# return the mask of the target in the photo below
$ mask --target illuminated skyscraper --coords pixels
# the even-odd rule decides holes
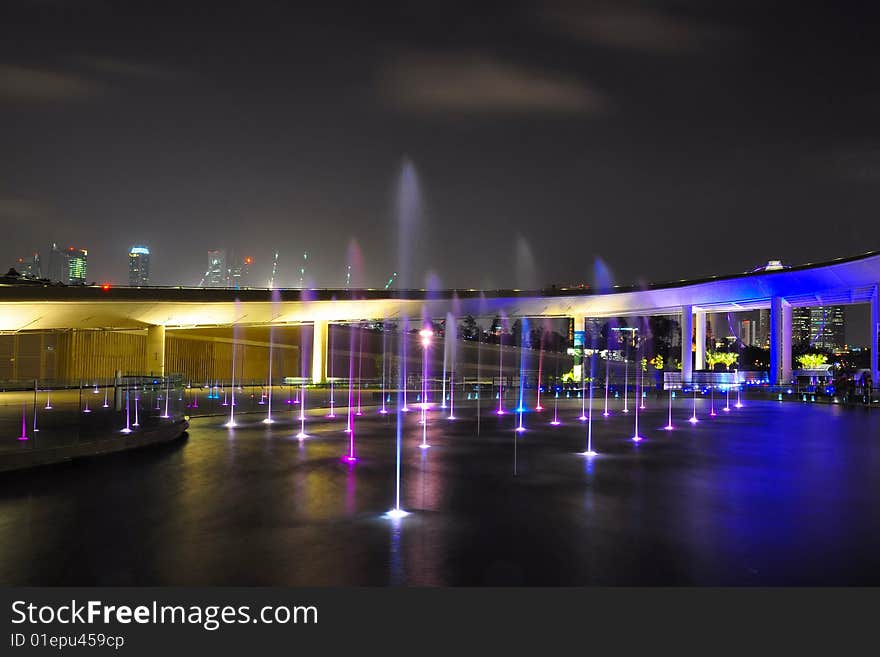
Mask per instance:
[[[226,261],[226,254],[224,250],[208,250],[208,268],[205,274],[204,280],[204,284],[209,287],[227,287],[228,283],[228,273]]]
[[[41,263],[39,253],[35,252],[31,257],[22,257],[18,258],[15,269],[25,277],[37,279],[42,278],[42,274]]]
[[[149,284],[150,272],[150,250],[145,246],[132,246],[129,252],[129,286],[145,286]]]
[[[825,307],[797,307],[792,309],[792,343],[812,348],[829,350],[833,351],[843,349],[845,345],[845,315],[843,306],[827,306]]]
[[[85,284],[87,275],[88,253],[87,249],[76,249],[70,246],[67,253],[68,275],[68,281],[70,285],[74,285]]]
[[[56,243],[53,242],[49,250],[47,278],[53,282],[69,283],[69,273],[68,269],[69,253],[59,248]]]
[[[229,270],[229,281],[231,286],[238,289],[241,288],[249,287],[251,283],[250,278],[250,272],[253,261],[253,257],[246,257],[242,259],[236,258]]]

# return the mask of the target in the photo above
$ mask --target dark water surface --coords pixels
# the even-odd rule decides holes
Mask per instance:
[[[293,419],[267,427],[254,415],[240,417],[243,426],[230,432],[218,417],[194,419],[187,441],[35,472],[0,475],[0,583],[23,585],[337,585],[832,584],[880,584],[880,413],[829,406],[751,401],[744,408],[709,419],[707,401],[700,400],[701,423],[688,425],[686,402],[676,412],[677,430],[666,433],[666,402],[651,399],[641,421],[642,444],[632,444],[632,413],[604,418],[597,412],[593,431],[599,456],[589,460],[575,453],[584,449],[585,426],[576,420],[581,406],[572,399],[560,411],[563,427],[548,426],[553,410],[527,414],[516,452],[518,475],[514,478],[514,416],[483,415],[478,438],[473,408],[460,408],[452,424],[432,412],[428,435],[430,450],[419,450],[418,412],[407,415],[403,454],[403,506],[413,514],[396,523],[381,516],[394,502],[394,415],[383,418],[370,409],[355,423],[359,462],[351,465],[340,459],[349,444],[343,421],[308,420],[309,439],[300,444]]]

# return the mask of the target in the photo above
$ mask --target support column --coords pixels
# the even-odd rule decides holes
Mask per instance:
[[[870,326],[869,335],[870,357],[870,366],[872,373],[872,378],[874,389],[880,388],[880,359],[878,359],[880,348],[878,348],[878,334],[880,334],[880,283],[874,289],[870,304]]]
[[[321,384],[327,382],[327,362],[328,356],[327,352],[329,335],[329,322],[326,320],[315,320],[313,328],[312,369],[312,384]]]
[[[792,332],[792,307],[783,297],[773,297],[771,301],[770,316],[770,382],[774,385],[787,385],[791,379],[791,362],[792,350],[791,346]]]
[[[165,327],[161,325],[148,326],[147,334],[146,361],[144,371],[146,373],[161,376],[165,376]]]
[[[695,316],[695,326],[696,330],[695,341],[695,370],[704,370],[706,365],[706,331],[707,315],[705,311],[696,311]]]
[[[682,384],[691,384],[693,377],[692,348],[693,329],[694,327],[693,314],[693,307],[689,305],[682,307],[681,322],[681,344]]]

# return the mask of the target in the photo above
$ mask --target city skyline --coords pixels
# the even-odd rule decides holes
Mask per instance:
[[[90,245],[89,272],[112,283],[127,280],[126,263],[116,256],[133,243],[147,242],[161,258],[162,282],[198,281],[205,268],[191,253],[235,245],[256,258],[255,278],[267,279],[274,252],[280,250],[279,277],[294,286],[302,251],[310,253],[310,270],[317,281],[343,280],[352,250],[360,255],[358,278],[383,282],[397,266],[393,193],[403,160],[413,161],[425,202],[414,236],[414,281],[423,282],[431,271],[447,287],[523,287],[591,279],[596,257],[606,261],[620,282],[669,280],[685,269],[693,277],[746,270],[774,257],[795,264],[821,260],[826,252],[849,256],[878,246],[873,218],[878,201],[876,95],[869,65],[880,47],[864,30],[876,19],[874,7],[849,12],[781,3],[769,12],[752,3],[705,5],[629,2],[613,5],[527,4],[499,19],[491,8],[438,6],[423,14],[394,5],[366,14],[358,6],[302,9],[253,2],[246,13],[220,6],[210,15],[180,11],[171,3],[127,3],[140,20],[120,22],[119,9],[92,1],[68,16],[57,2],[4,4],[0,27],[16,47],[0,48],[0,120],[18,128],[5,136],[0,192],[0,217],[10,232],[0,252],[6,263],[48,241]],[[778,15],[797,17],[798,30],[773,30]],[[158,51],[151,40],[159,31],[166,36]],[[613,25],[614,39],[595,27]]]

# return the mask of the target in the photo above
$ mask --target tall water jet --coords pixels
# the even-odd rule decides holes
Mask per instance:
[[[164,399],[164,413],[159,417],[166,419],[170,418],[169,411],[170,382],[166,375],[165,383],[166,381],[166,387]]]
[[[353,417],[353,392],[354,370],[354,333],[351,326],[349,326],[349,362],[348,385],[348,401],[346,410],[347,420],[345,431],[347,433],[352,433]]]
[[[134,427],[139,427],[139,404],[140,398],[138,393],[136,391],[134,398],[134,421],[131,426]]]
[[[454,420],[455,400],[455,381],[456,367],[457,345],[457,326],[455,322],[455,317],[452,313],[448,313],[447,317],[445,337],[449,346],[450,358],[449,356],[450,376],[449,409],[448,420]],[[452,304],[456,304],[455,297]]]
[[[387,330],[384,320],[382,326],[382,372],[381,395],[381,406],[379,413],[383,415],[387,414],[386,397],[387,356]]]
[[[419,447],[425,449],[431,447],[427,442],[427,411],[428,407],[427,390],[428,364],[428,354],[432,338],[434,333],[432,329],[425,327],[419,333],[423,350],[422,396],[422,417],[421,421],[422,427],[422,441]]]
[[[272,398],[273,374],[274,326],[270,325],[269,330],[269,351],[268,374],[268,384],[267,415],[263,422],[271,425],[274,421],[272,417]],[[278,317],[278,308],[280,301],[280,294],[279,290],[271,290],[271,301],[272,305],[271,316],[273,321]]]
[[[329,371],[328,376],[330,387],[330,397],[329,402],[330,410],[327,417],[333,420],[336,416],[335,409],[335,393],[334,370],[333,360],[334,352],[333,348],[334,344],[334,333],[328,326],[328,367]]]
[[[726,386],[726,402],[724,407],[722,410],[725,412],[730,412],[730,385]]]
[[[362,392],[362,376],[363,354],[363,327],[360,323],[358,326],[358,340],[359,344],[358,349],[358,372],[357,407],[356,416],[362,416],[361,396]]]
[[[505,412],[503,403],[504,393],[503,359],[503,344],[504,324],[505,318],[503,312],[500,319],[499,343],[498,341],[499,354],[498,358],[499,364],[498,402],[497,415],[504,415]]]
[[[125,434],[131,433],[130,414],[130,394],[127,388],[125,392],[126,408],[125,410],[126,414],[126,422],[125,427],[120,431]]]
[[[629,412],[628,403],[628,383],[629,361],[629,339],[626,337],[625,342],[624,356],[625,370],[624,402],[624,405],[622,411],[625,414]],[[621,335],[625,335],[625,333],[621,333]]]
[[[526,355],[525,340],[528,333],[528,319],[523,319],[522,324],[520,342],[520,363],[519,386],[519,400],[517,410],[519,417],[518,424],[516,430],[518,432],[524,432],[525,428],[523,423],[523,419],[525,408],[524,394],[526,373],[525,369],[526,361]]]
[[[235,408],[236,404],[235,397],[235,372],[237,337],[237,325],[233,323],[232,359],[231,357],[230,402],[230,412],[229,419],[225,425],[229,429],[236,427],[235,418]],[[237,298],[235,301],[235,317],[237,321],[239,313],[239,306],[240,302]]]
[[[688,421],[693,424],[697,423],[698,421],[696,410],[697,406],[697,386],[693,386],[693,412],[692,416]]]
[[[715,417],[716,415],[714,404],[714,387],[710,385],[710,417]]]
[[[412,274],[410,267],[410,248],[414,231],[421,212],[421,202],[416,171],[411,161],[405,160],[402,169],[397,190],[396,200],[398,225],[398,258],[400,263],[398,270],[401,287],[405,289],[412,284]],[[405,311],[402,318],[402,330],[400,342],[401,357],[400,362],[400,383],[398,387],[396,409],[396,442],[395,499],[394,507],[385,515],[395,521],[409,514],[401,507],[401,452],[403,424],[402,414],[407,410],[406,403],[408,318]]]
[[[673,400],[675,395],[673,390],[670,388],[668,396],[668,418],[667,425],[663,428],[668,431],[674,430],[672,419],[672,414]]]
[[[593,448],[592,439],[593,393],[593,382],[595,378],[595,356],[596,350],[593,348],[593,353],[590,357],[590,368],[589,395],[587,421],[587,442],[585,451],[580,454],[586,457],[592,457],[598,454]],[[595,336],[594,338],[594,346],[595,348]]]
[[[46,403],[45,410],[50,410],[53,408],[51,404],[51,398],[50,400],[51,391],[48,387],[46,390]]]
[[[301,442],[309,437],[305,431],[305,424],[307,408],[307,400],[306,396],[308,372],[308,364],[311,360],[308,345],[309,340],[306,336],[306,331],[300,331],[301,344],[300,353],[301,353],[300,364],[301,371],[300,410],[299,418],[300,422],[300,429],[295,437]],[[301,300],[305,301],[309,299],[306,291],[301,291],[300,296]],[[318,330],[318,327],[313,325],[312,329],[313,333]]]
[[[544,353],[545,331],[545,327],[541,325],[539,335],[539,351],[538,374],[536,389],[536,403],[535,410],[538,412],[545,410],[541,403],[541,399],[543,375]]]
[[[18,438],[19,441],[28,441],[29,439],[26,429],[26,414],[27,410],[26,407],[27,405],[25,401],[22,406],[21,434]]]
[[[37,411],[38,403],[37,399],[38,385],[36,379],[34,383],[33,408],[33,431],[35,435],[39,430],[37,424]]]
[[[635,404],[634,421],[634,433],[631,441],[638,443],[644,439],[639,433],[639,419],[641,404]],[[636,338],[638,341],[635,346],[636,348],[635,362],[640,363],[641,361],[641,352],[640,352],[642,341],[640,335]],[[639,377],[636,376],[635,384],[636,388],[636,400],[640,399],[640,390]],[[634,335],[638,335],[636,332]]]
[[[735,406],[738,409],[743,407],[743,405],[741,399],[742,384],[738,382],[737,387],[737,400]]]

